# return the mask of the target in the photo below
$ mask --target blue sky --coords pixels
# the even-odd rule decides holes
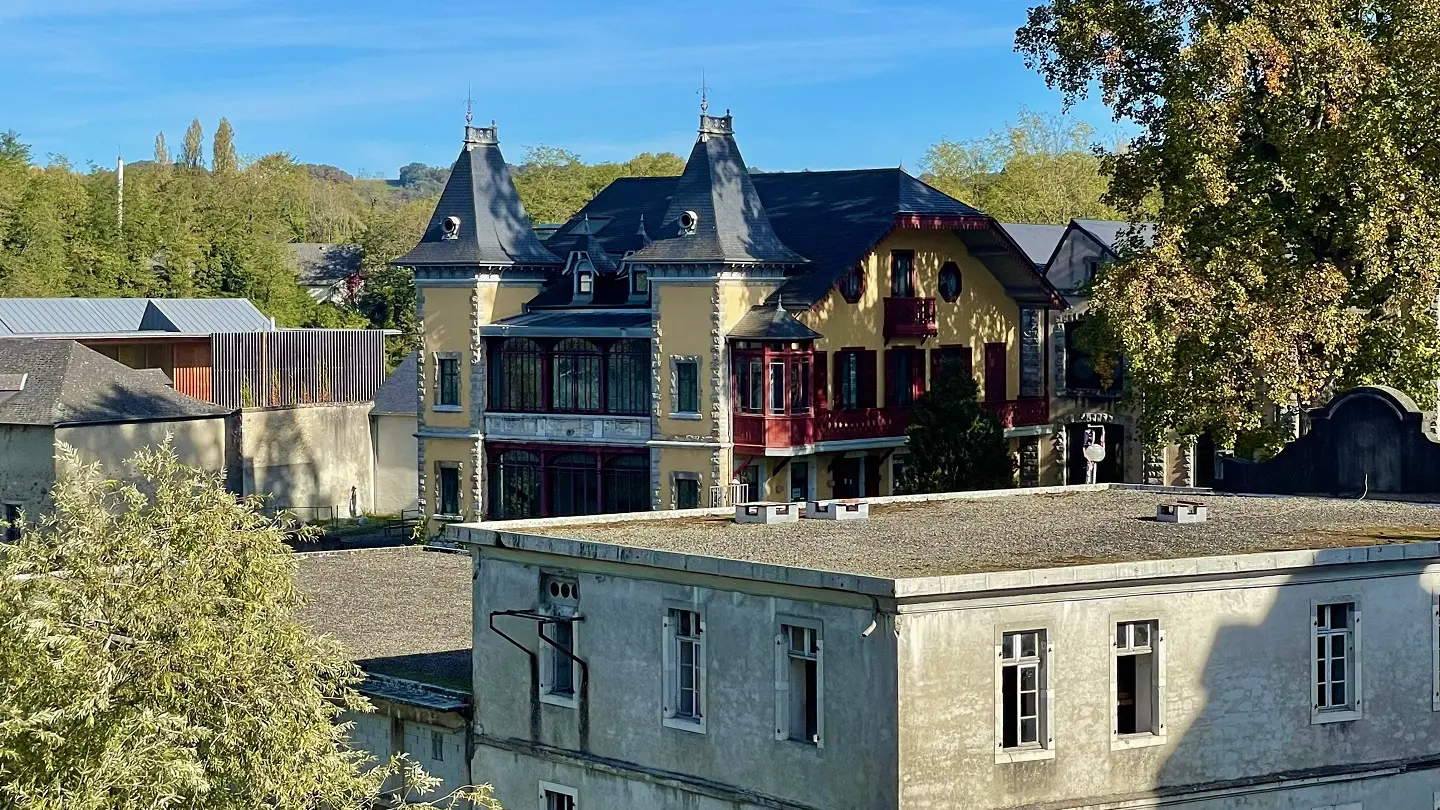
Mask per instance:
[[[148,159],[157,130],[176,148],[190,119],[199,117],[208,138],[220,116],[229,116],[242,154],[288,151],[299,160],[392,177],[405,162],[449,164],[458,150],[468,83],[479,121],[497,120],[508,159],[516,163],[529,145],[566,147],[589,160],[622,160],[642,151],[687,151],[693,139],[702,68],[709,84],[712,113],[731,108],[747,163],[767,170],[825,169],[918,164],[927,146],[941,138],[961,139],[985,134],[1013,119],[1021,107],[1058,112],[1061,102],[1012,50],[1012,38],[1030,3],[1023,0],[948,0],[895,3],[842,0],[722,0],[718,2],[541,2],[326,0],[0,0],[0,130],[16,129],[39,156],[62,153],[76,162],[112,163],[118,149],[130,159]],[[1103,107],[1088,101],[1071,112],[1107,133],[1116,130]]]

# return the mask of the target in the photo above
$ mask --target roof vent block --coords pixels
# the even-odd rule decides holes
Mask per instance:
[[[760,502],[756,503],[742,503],[735,506],[735,523],[781,524],[797,522],[800,518],[800,504],[794,503],[781,503]]]
[[[1208,522],[1208,509],[1205,504],[1191,501],[1178,501],[1171,503],[1162,503],[1157,506],[1156,521],[1181,524]]]
[[[804,517],[808,519],[831,520],[861,520],[868,519],[869,513],[869,503],[863,500],[853,499],[831,499],[827,500],[815,500],[806,502]]]

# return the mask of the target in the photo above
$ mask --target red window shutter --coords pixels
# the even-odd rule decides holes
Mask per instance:
[[[860,368],[859,379],[861,388],[860,395],[860,408],[872,408],[876,406],[877,396],[877,351],[868,349],[862,351],[860,357]]]
[[[813,399],[813,407],[817,411],[827,406],[828,376],[828,352],[814,352],[812,367]]]

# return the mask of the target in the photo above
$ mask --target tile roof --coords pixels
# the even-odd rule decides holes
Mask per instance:
[[[455,527],[462,537],[481,528],[587,542],[560,552],[604,559],[590,543],[627,547],[622,558],[645,564],[640,548],[810,570],[895,579],[1099,564],[1182,559],[1257,552],[1334,548],[1402,543],[1433,544],[1440,536],[1440,505],[1349,499],[1252,497],[1189,492],[1183,496],[1133,488],[1112,487],[1097,491],[1066,487],[1043,493],[950,493],[929,501],[871,504],[869,519],[853,521],[804,520],[787,524],[736,524],[731,517],[655,518],[544,527],[543,521],[502,522]],[[1208,505],[1208,522],[1170,525],[1154,520],[1158,504],[1195,499]],[[510,548],[527,547],[513,534],[503,539]],[[701,568],[686,562],[686,571]]]
[[[297,587],[307,600],[299,617],[317,632],[335,637],[343,646],[350,658],[366,671],[470,692],[472,573],[469,555],[432,551],[416,546],[393,548],[298,554]]]
[[[1065,225],[1002,223],[1001,226],[1038,268],[1047,264],[1057,248],[1067,229]]]
[[[417,416],[418,363],[417,354],[412,353],[390,374],[376,392],[371,413],[378,415],[408,415],[413,417]]]
[[[296,270],[297,279],[303,285],[324,285],[344,280],[359,272],[364,251],[359,244],[293,243],[286,246]]]
[[[246,298],[187,299],[135,298],[0,298],[0,335],[75,337],[106,335],[122,335],[145,331],[153,331],[183,334],[205,334],[235,332],[273,331],[275,326]]]
[[[132,369],[74,341],[24,338],[0,338],[0,375],[25,375],[23,388],[0,401],[0,424],[59,425],[220,417],[230,413],[228,409],[195,399],[169,388],[162,374]]]
[[[495,127],[466,127],[465,147],[458,157],[421,241],[410,252],[392,261],[398,265],[460,265],[479,266],[558,265],[562,263],[537,237],[526,214],[499,146]],[[452,239],[447,237],[446,222],[451,216],[459,221]]]
[[[632,259],[652,263],[731,263],[798,264],[807,260],[786,245],[775,232],[733,135],[731,116],[715,117],[701,114],[700,132],[681,176],[676,180],[665,213],[656,221],[649,235],[655,240],[638,250]],[[688,231],[680,223],[685,213],[695,214],[697,220]]]
[[[801,322],[780,306],[759,305],[748,311],[727,335],[731,339],[769,340],[784,341],[800,341],[820,339],[822,335]]]

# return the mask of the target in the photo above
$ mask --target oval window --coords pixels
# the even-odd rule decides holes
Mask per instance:
[[[862,267],[857,266],[851,268],[842,278],[838,285],[839,291],[847,302],[853,304],[858,303],[864,290],[864,275]]]
[[[954,302],[960,293],[961,285],[960,270],[954,262],[946,262],[941,269],[938,281],[939,292],[946,302]]]

